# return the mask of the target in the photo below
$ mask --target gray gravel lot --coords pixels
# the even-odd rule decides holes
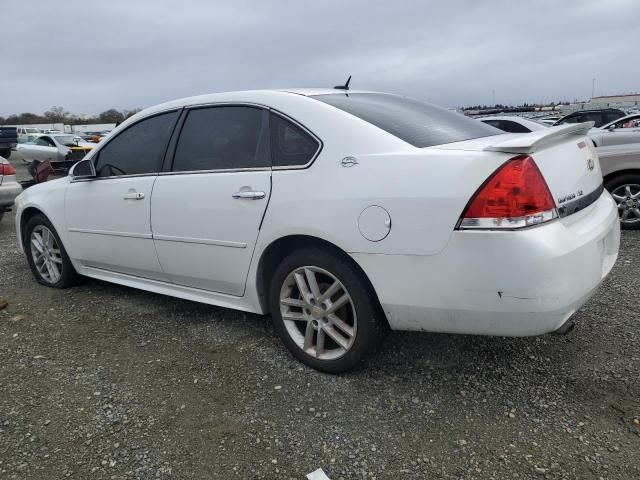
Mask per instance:
[[[493,338],[436,334],[393,333],[362,368],[337,377],[319,373],[298,364],[275,337],[269,319],[90,280],[64,292],[37,285],[16,245],[12,213],[0,223],[0,298],[10,303],[0,314],[0,478],[40,479],[67,478],[115,479],[234,478],[303,479],[306,474],[321,466],[331,479],[373,478],[484,479],[633,479],[640,478],[640,232],[624,232],[619,262],[596,296],[574,317],[578,326],[568,337],[548,336],[533,338]],[[25,174],[14,154],[13,163]]]

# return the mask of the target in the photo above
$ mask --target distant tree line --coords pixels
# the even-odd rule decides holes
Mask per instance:
[[[493,105],[478,105],[463,107],[463,110],[476,110],[499,109],[504,109],[508,108],[521,109],[545,107],[554,107],[560,105],[570,105],[570,102],[566,101],[561,101],[557,102],[552,102],[544,104],[540,104],[532,103],[534,104],[525,103],[516,106],[499,104]]]
[[[0,125],[58,123],[70,124],[113,123],[121,122],[140,111],[140,109],[126,110],[109,109],[97,115],[91,117],[75,115],[67,111],[64,107],[58,106],[54,106],[40,115],[26,112],[19,114],[15,114],[4,117],[0,116]]]

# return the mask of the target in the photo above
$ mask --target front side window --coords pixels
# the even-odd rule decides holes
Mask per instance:
[[[221,106],[192,109],[189,113],[182,128],[176,148],[172,171],[195,171],[246,168],[270,167],[267,132],[268,112],[260,108],[244,106]]]
[[[304,166],[312,160],[320,147],[319,142],[308,133],[298,126],[278,115],[272,113],[270,122],[271,140],[271,151],[273,162],[273,166]]]
[[[165,150],[174,125],[179,115],[178,111],[173,111],[141,120],[120,133],[106,144],[98,153],[95,165],[97,176],[101,177],[157,173],[160,168]]]
[[[316,100],[326,103],[368,122],[412,145],[420,148],[503,134],[503,132],[486,124],[452,111],[416,100],[389,94],[373,93],[333,93],[311,96]]]

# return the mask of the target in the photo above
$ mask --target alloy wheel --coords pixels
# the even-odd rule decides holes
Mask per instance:
[[[61,279],[62,273],[62,256],[60,247],[53,233],[45,225],[38,225],[32,230],[30,238],[30,247],[31,253],[35,267],[42,279],[49,284],[55,284]]]
[[[322,360],[332,360],[342,357],[350,350],[356,337],[357,323],[356,310],[351,296],[343,284],[329,272],[316,266],[302,266],[290,272],[283,283],[280,293],[280,306],[283,323],[288,334],[298,347],[310,356]]]
[[[626,184],[618,187],[612,191],[612,195],[617,204],[619,212],[620,219],[623,224],[634,225],[640,222],[640,185],[636,184]]]

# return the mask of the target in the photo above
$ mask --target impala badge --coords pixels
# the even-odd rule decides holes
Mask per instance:
[[[346,168],[351,167],[352,167],[358,164],[358,162],[356,158],[351,156],[346,156],[348,157],[344,157],[341,161],[341,165]]]
[[[590,171],[594,170],[595,166],[595,163],[593,159],[589,158],[587,161],[587,167],[589,171]]]

